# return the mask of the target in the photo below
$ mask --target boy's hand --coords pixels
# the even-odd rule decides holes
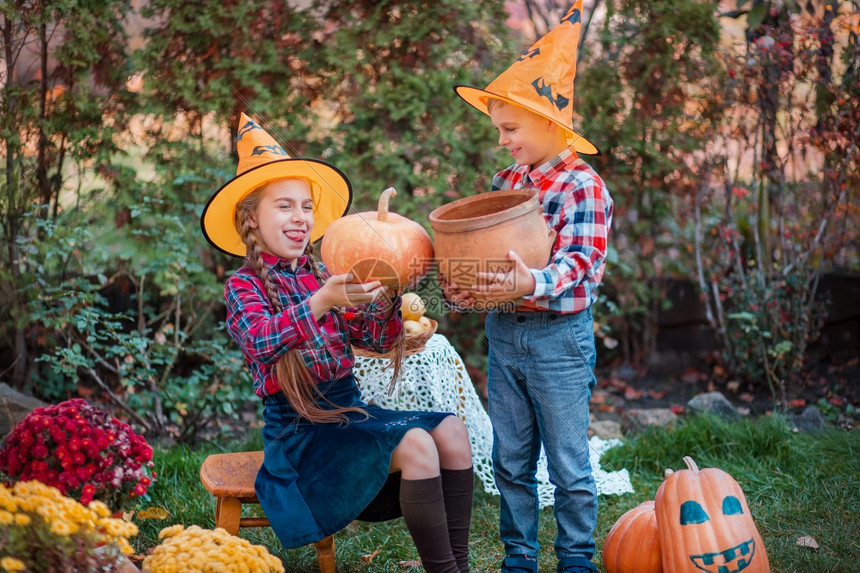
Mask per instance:
[[[466,290],[460,290],[458,285],[453,282],[448,282],[444,275],[439,272],[437,279],[442,289],[445,298],[451,302],[454,307],[466,310],[473,308],[476,302],[470,291]]]
[[[512,301],[534,293],[535,287],[535,280],[530,270],[514,251],[509,251],[508,257],[513,263],[512,271],[499,273],[493,272],[482,272],[476,273],[477,283],[473,290],[475,296],[487,301],[499,302]]]
[[[332,275],[321,288],[310,297],[311,310],[316,318],[320,318],[334,306],[358,306],[372,302],[381,297],[388,289],[378,281],[373,281],[365,283],[355,283],[349,282],[354,278],[352,274]]]

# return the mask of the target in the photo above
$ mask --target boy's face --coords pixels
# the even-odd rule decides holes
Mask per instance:
[[[265,252],[290,261],[294,269],[298,258],[303,255],[310,238],[314,223],[314,206],[310,186],[307,181],[299,179],[282,179],[267,184],[260,197],[259,202],[250,222],[251,229],[256,229],[263,244],[262,247]]]
[[[489,111],[492,122],[499,134],[499,145],[507,148],[517,164],[538,167],[558,154],[565,148],[564,137],[554,123],[514,104],[498,103],[490,107]]]

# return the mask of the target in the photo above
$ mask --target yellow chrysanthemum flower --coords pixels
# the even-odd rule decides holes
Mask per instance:
[[[111,512],[106,504],[98,500],[94,500],[87,506],[90,510],[95,512],[99,518],[107,518],[111,516]]]
[[[162,529],[159,534],[159,539],[163,539],[174,536],[182,532],[185,526],[178,524]]]
[[[13,487],[9,488],[0,484],[0,499],[2,503],[0,510],[0,525],[7,525],[13,523],[20,529],[13,531],[12,536],[25,534],[31,526],[46,527],[53,539],[49,536],[42,538],[43,551],[49,553],[56,549],[55,545],[64,546],[58,538],[65,537],[81,542],[87,537],[86,543],[92,543],[91,539],[100,545],[114,544],[126,554],[133,554],[133,549],[126,538],[138,534],[138,527],[133,523],[105,518],[104,514],[109,512],[103,504],[95,504],[91,507],[84,506],[77,501],[63,495],[56,489],[34,481],[16,483]],[[0,560],[0,571],[21,571],[26,569],[28,564],[12,557],[8,556]],[[14,508],[14,513],[8,510]]]
[[[144,560],[144,568],[154,573],[172,573],[177,562],[184,563],[184,570],[190,573],[199,572],[233,571],[283,573],[284,569],[280,560],[273,556],[262,546],[254,546],[247,540],[231,535],[222,529],[208,530],[195,526],[185,527],[181,525],[175,525],[162,530],[158,536],[164,541]]]
[[[17,501],[6,487],[0,482],[0,509],[4,509],[8,511],[13,512],[17,511],[18,507]]]
[[[78,528],[77,525],[73,524],[63,521],[56,521],[51,524],[51,533],[65,537],[77,532]]]
[[[12,572],[25,571],[25,564],[21,561],[15,558],[6,556],[0,559],[0,567],[3,571]]]
[[[116,542],[121,551],[126,555],[130,555],[134,554],[134,549],[126,538],[120,537]]]

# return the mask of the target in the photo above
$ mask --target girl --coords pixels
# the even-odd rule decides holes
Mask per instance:
[[[245,264],[228,279],[225,289],[228,330],[243,351],[254,379],[255,391],[264,400],[264,461],[256,481],[256,494],[276,534],[285,547],[297,547],[336,532],[355,519],[382,520],[402,514],[427,572],[455,573],[468,571],[468,541],[473,485],[471,454],[466,427],[458,418],[444,413],[391,411],[363,403],[352,373],[354,359],[350,345],[385,353],[403,339],[398,296],[391,298],[379,282],[351,283],[352,275],[328,276],[324,268],[314,261],[312,244],[349,206],[352,191],[346,176],[332,166],[316,160],[290,158],[262,128],[243,114],[237,139],[238,175],[214,195],[202,214],[202,228],[208,240],[220,250],[245,257]],[[391,508],[391,493],[400,498]]]

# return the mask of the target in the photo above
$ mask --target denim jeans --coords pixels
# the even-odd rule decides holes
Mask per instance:
[[[591,310],[587,309],[575,314],[561,314],[550,312],[490,313],[485,321],[490,350],[488,388],[489,396],[489,413],[493,428],[493,457],[495,480],[501,494],[500,533],[507,555],[525,555],[536,558],[539,550],[537,535],[539,510],[536,473],[541,443],[546,451],[550,482],[556,486],[554,510],[558,532],[555,543],[556,556],[560,559],[571,557],[592,558],[595,548],[593,536],[597,518],[597,495],[591,467],[586,433],[589,420],[589,400],[596,381],[593,373],[596,357]]]

